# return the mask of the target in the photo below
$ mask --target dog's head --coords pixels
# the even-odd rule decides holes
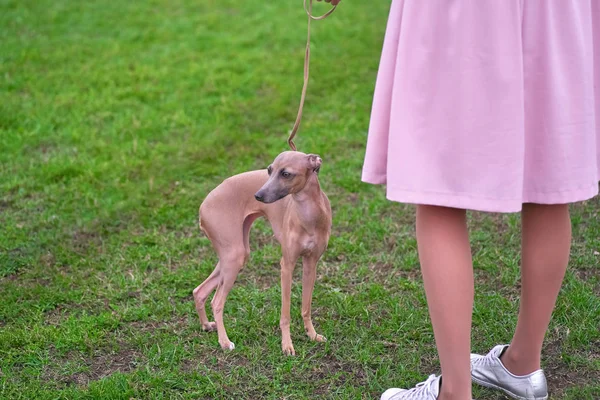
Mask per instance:
[[[312,154],[307,154],[296,151],[287,151],[278,155],[274,161],[268,168],[269,179],[267,181],[255,195],[256,200],[266,203],[272,203],[290,194],[298,193],[303,189],[310,178],[319,172],[322,160],[318,155]]]

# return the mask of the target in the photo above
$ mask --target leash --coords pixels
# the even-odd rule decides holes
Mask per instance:
[[[337,7],[336,5],[326,13],[320,16],[316,17],[312,15],[312,0],[308,0],[308,9],[307,6],[307,0],[304,0],[304,7],[305,11],[308,16],[307,33],[307,40],[304,63],[304,82],[297,117],[293,127],[288,138],[288,144],[293,151],[296,151],[296,146],[293,141],[293,140],[296,135],[300,125],[300,121],[301,121],[306,94],[309,78],[310,48],[311,20],[323,20],[333,13]]]

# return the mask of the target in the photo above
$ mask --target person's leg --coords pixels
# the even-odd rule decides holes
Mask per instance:
[[[500,358],[509,371],[516,375],[524,375],[540,369],[540,362],[542,345],[569,260],[571,240],[571,224],[568,205],[548,205],[524,204],[522,212],[522,283],[519,318],[513,339],[509,347]]]
[[[426,295],[442,371],[442,380],[439,400],[458,399],[471,399],[470,348],[471,325],[474,290],[472,259],[465,210],[420,205],[417,209],[417,220],[416,224],[418,248]]]

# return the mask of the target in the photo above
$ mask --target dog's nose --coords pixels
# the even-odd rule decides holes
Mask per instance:
[[[257,201],[261,201],[261,203],[264,199],[263,196],[258,193],[255,194],[255,198]]]

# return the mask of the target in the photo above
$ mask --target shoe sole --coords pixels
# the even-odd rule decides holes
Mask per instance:
[[[548,395],[546,395],[542,397],[538,397],[528,398],[519,396],[511,392],[506,389],[488,382],[482,381],[472,376],[472,381],[482,386],[502,391],[503,392],[509,396],[516,399],[521,400],[546,400],[548,399]]]

